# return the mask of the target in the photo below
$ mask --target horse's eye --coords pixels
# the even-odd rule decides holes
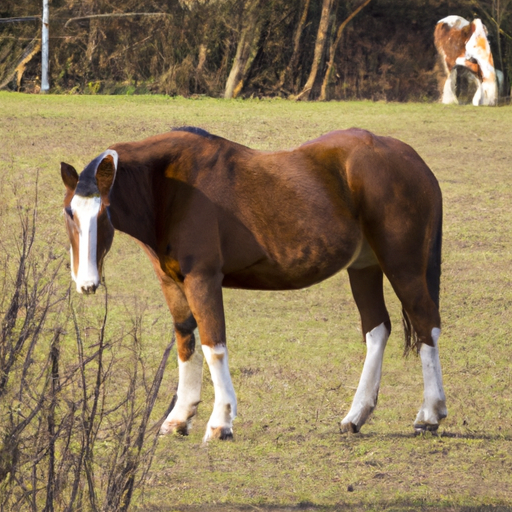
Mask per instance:
[[[65,207],[65,211],[68,216],[73,220],[73,213],[71,207],[67,206],[69,207]]]

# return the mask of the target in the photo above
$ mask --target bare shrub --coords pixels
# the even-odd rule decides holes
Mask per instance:
[[[2,225],[10,228],[8,236],[2,236],[0,291],[0,314],[2,321],[0,328],[0,511],[7,511],[114,511],[128,510],[133,495],[144,486],[156,446],[160,421],[150,421],[164,371],[174,340],[168,344],[157,367],[152,366],[142,347],[142,312],[134,317],[130,331],[114,337],[109,332],[108,292],[105,288],[102,311],[87,316],[82,298],[74,303],[67,287],[59,283],[63,263],[44,244],[38,243],[37,196],[31,207],[21,206],[19,199],[16,207],[1,209]],[[10,201],[16,201],[18,191],[14,188]]]

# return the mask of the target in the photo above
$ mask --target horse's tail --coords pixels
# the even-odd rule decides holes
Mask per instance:
[[[430,245],[428,257],[428,261],[426,273],[426,278],[429,294],[437,309],[439,309],[440,297],[441,262],[442,246],[442,212],[440,212],[438,217],[435,222]],[[407,355],[411,349],[419,350],[421,342],[414,328],[406,311],[402,307],[402,315],[405,339],[404,355]]]

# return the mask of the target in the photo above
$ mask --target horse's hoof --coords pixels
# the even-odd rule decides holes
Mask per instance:
[[[207,442],[214,439],[225,440],[233,440],[233,432],[232,428],[228,427],[208,427],[205,435],[202,442]]]
[[[356,424],[352,422],[348,421],[349,422],[342,422],[341,425],[341,432],[344,433],[357,433],[360,431],[360,427]]]
[[[362,427],[366,422],[372,413],[375,408],[376,402],[375,403],[362,405],[358,407],[352,407],[346,416],[342,419],[341,424],[341,432],[344,433],[350,432],[351,433],[359,433]]]
[[[435,432],[439,429],[439,424],[416,424],[414,425],[415,435],[419,435],[423,434],[427,432]]]
[[[438,429],[442,421],[446,418],[448,413],[444,401],[440,401],[430,408],[423,406],[420,410],[414,422],[414,429],[416,434],[421,434],[427,432],[436,432]]]
[[[159,434],[162,435],[173,434],[179,436],[188,436],[189,432],[189,426],[188,422],[181,422],[174,421],[170,422],[164,422],[160,428]]]

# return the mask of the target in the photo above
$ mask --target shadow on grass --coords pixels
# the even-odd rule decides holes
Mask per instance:
[[[400,434],[393,434],[386,437],[409,438],[426,436],[437,438],[445,438],[458,439],[475,440],[498,441],[512,441],[512,435],[496,433],[494,434],[488,434],[481,432],[452,433],[452,432],[428,432],[424,433]]]
[[[445,438],[468,439],[473,440],[481,440],[496,441],[500,440],[505,441],[512,441],[512,435],[499,434],[471,433],[452,433],[444,432],[437,435],[438,437]]]
[[[303,502],[293,505],[250,505],[222,504],[172,507],[172,505],[164,508],[160,507],[145,506],[143,510],[146,512],[235,512],[329,512],[342,512],[349,511],[359,512],[366,511],[407,512],[433,512],[437,511],[444,512],[512,512],[512,506],[503,504],[472,506],[453,505],[448,503],[442,504],[426,504],[415,502],[380,502],[369,505],[361,503],[346,504],[342,503],[327,506],[319,505],[309,502]],[[138,508],[134,510],[142,510]]]
[[[490,434],[482,432],[448,432],[444,431],[440,432],[432,432],[419,433],[414,432],[406,433],[386,433],[382,434],[376,433],[343,433],[342,436],[347,436],[352,437],[355,439],[368,439],[378,437],[385,439],[399,439],[428,438],[446,438],[472,440],[499,441],[504,441],[508,442],[512,441],[512,435],[497,433]]]

